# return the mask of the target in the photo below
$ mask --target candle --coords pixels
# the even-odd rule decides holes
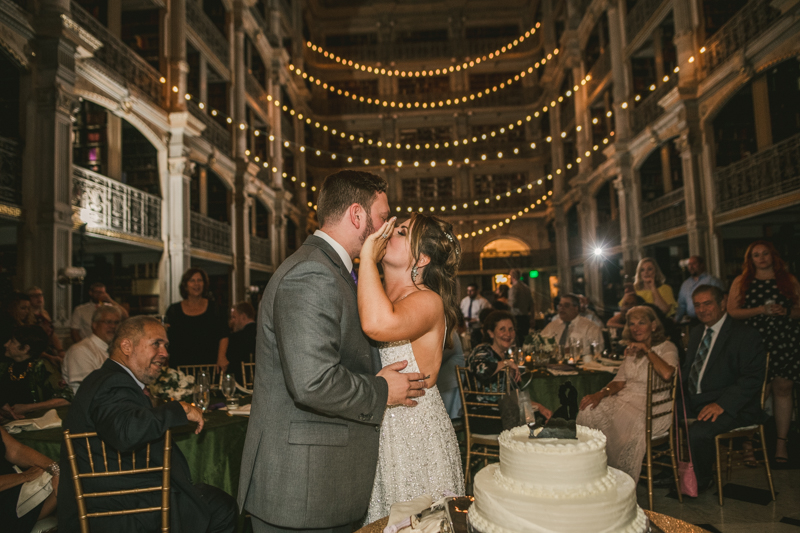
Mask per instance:
[[[525,358],[526,362],[531,362],[532,358],[531,355],[527,355]]]

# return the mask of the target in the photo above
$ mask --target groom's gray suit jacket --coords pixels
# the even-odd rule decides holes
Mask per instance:
[[[385,379],[376,377],[370,345],[361,330],[354,282],[339,256],[325,240],[311,235],[296,253],[283,262],[269,281],[260,306],[256,350],[256,365],[253,403],[243,455],[238,496],[238,504],[260,520],[285,528],[327,528],[351,523],[362,518],[367,509],[377,462],[380,425],[387,401],[388,389]]]

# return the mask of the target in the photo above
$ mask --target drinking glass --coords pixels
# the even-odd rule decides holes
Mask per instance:
[[[210,381],[207,373],[202,371],[196,375],[196,382],[194,390],[194,404],[198,407],[205,413],[210,403]]]
[[[230,374],[226,373],[222,380],[221,387],[221,391],[226,398],[229,398],[234,395],[236,388],[235,386],[236,384],[234,377]]]
[[[572,357],[576,360],[580,358],[582,353],[582,343],[580,338],[575,337],[571,337],[570,342],[572,349]]]

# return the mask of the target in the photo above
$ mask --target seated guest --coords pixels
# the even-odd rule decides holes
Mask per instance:
[[[645,303],[654,304],[660,308],[669,318],[673,318],[676,314],[677,306],[672,288],[666,282],[666,278],[656,262],[653,258],[646,257],[640,260],[637,267],[633,285],[637,295],[644,299]]]
[[[59,479],[59,464],[31,448],[20,443],[7,433],[5,429],[0,426],[0,519],[3,525],[3,531],[7,533],[30,533],[37,521],[53,514],[56,510],[57,494]],[[53,491],[39,504],[22,516],[17,516],[16,508],[22,486],[26,482],[35,480],[44,474],[45,471],[53,476],[51,482]],[[14,465],[23,470],[20,474],[15,472]]]
[[[67,352],[62,367],[63,376],[73,393],[77,392],[79,385],[88,374],[101,367],[108,357],[108,346],[114,336],[117,327],[121,321],[122,315],[117,308],[109,306],[102,306],[95,310],[92,320],[92,335],[76,344],[72,345]]]
[[[513,315],[506,311],[492,311],[483,323],[484,334],[490,341],[479,345],[474,348],[467,359],[467,365],[471,373],[475,376],[479,383],[484,384],[484,390],[489,393],[507,389],[504,376],[498,383],[493,376],[507,367],[509,377],[518,382],[520,378],[520,369],[512,359],[505,358],[515,339],[515,323]],[[498,434],[503,430],[501,420],[493,419],[472,418],[469,422],[471,432],[482,434]],[[471,412],[499,416],[499,410],[491,406],[487,406],[471,410]],[[479,396],[476,401],[490,403],[497,403],[501,397],[495,395]],[[542,415],[549,419],[551,415],[550,410],[536,402],[532,402]]]
[[[636,306],[642,305],[646,302],[634,292],[630,291],[625,293],[620,303],[620,310],[614,314],[612,318],[607,321],[606,327],[621,330],[626,326],[626,314],[629,309]]]
[[[624,360],[612,382],[597,393],[585,396],[580,403],[577,424],[598,429],[604,433],[607,439],[606,449],[609,466],[622,470],[638,482],[643,458],[646,450],[645,431],[645,417],[648,371],[650,362],[663,381],[671,379],[679,363],[678,351],[675,345],[666,338],[663,327],[652,308],[638,305],[627,312],[623,338],[628,342]],[[665,416],[653,420],[653,435],[665,434],[673,418]],[[655,403],[669,396],[668,391],[652,397]]]
[[[50,340],[50,344],[49,349],[45,353],[49,355],[48,359],[55,365],[60,365],[65,355],[62,343],[53,326],[51,318],[45,307],[44,293],[40,287],[32,286],[26,292],[31,302],[31,309],[35,324],[40,326],[46,333]]]
[[[127,311],[110,297],[104,284],[98,282],[91,285],[88,293],[91,300],[74,308],[70,323],[71,331],[71,336],[74,343],[78,343],[83,339],[90,337],[92,333],[92,319],[95,311],[98,307],[105,306],[109,306],[117,308],[124,319],[129,317]]]
[[[494,293],[495,297],[495,301],[491,305],[494,310],[501,310],[510,311],[509,300],[509,287],[506,285],[498,285],[498,286]]]
[[[0,315],[0,341],[4,346],[11,337],[13,331],[16,327],[36,324],[32,312],[30,297],[23,293],[19,292],[13,292],[5,299],[3,312]]]
[[[727,297],[720,288],[710,285],[703,285],[694,290],[692,298],[697,317],[702,324],[691,330],[688,345],[686,361],[682,367],[682,377],[686,400],[687,416],[698,420],[689,427],[689,441],[699,490],[706,489],[713,485],[712,466],[715,460],[714,436],[735,428],[763,422],[764,414],[760,405],[760,392],[765,375],[765,349],[758,331],[729,316],[726,311]]]
[[[11,339],[5,345],[7,359],[0,363],[0,416],[10,419],[22,419],[29,411],[49,409],[69,404],[72,394],[69,388],[64,384],[60,373],[41,357],[49,342],[47,335],[39,326],[29,325],[14,328]]]
[[[146,316],[136,316],[121,323],[110,347],[110,357],[101,368],[88,375],[81,386],[62,426],[74,433],[96,432],[109,449],[108,458],[112,472],[117,468],[116,451],[128,454],[123,459],[123,467],[130,468],[130,452],[136,451],[137,464],[144,465],[146,444],[151,443],[150,458],[154,466],[163,464],[164,434],[168,429],[186,425],[190,422],[198,424],[195,433],[200,433],[203,427],[203,416],[199,409],[185,402],[170,402],[154,408],[145,390],[146,385],[153,383],[168,360],[166,331],[159,320]],[[177,445],[173,443],[170,477],[171,481],[170,518],[172,531],[211,532],[234,532],[237,512],[233,498],[217,488],[192,484],[187,461]],[[160,528],[161,515],[158,511],[90,519],[90,528],[99,531],[153,531]],[[60,481],[61,504],[58,510],[59,532],[80,532],[73,480],[65,446],[62,442],[61,463],[67,471]],[[153,492],[94,499],[87,502],[87,512],[99,512],[141,507],[160,507],[161,492]],[[143,475],[83,480],[87,490],[117,490],[132,489],[152,481],[160,482],[161,473]],[[85,447],[77,447],[78,460],[88,464]],[[104,464],[98,446],[94,462],[95,466]]]
[[[604,344],[601,328],[588,319],[579,315],[580,309],[580,298],[574,294],[566,294],[561,297],[557,306],[558,315],[542,330],[541,335],[547,337],[554,337],[562,348],[569,343],[571,338],[578,338],[581,342],[581,353],[586,354],[590,353],[592,343],[597,343],[597,353],[604,351]]]
[[[580,316],[589,320],[596,324],[598,327],[603,328],[603,323],[593,309],[593,306],[590,299],[584,295],[580,294],[578,296],[580,300]]]
[[[452,333],[453,343],[453,347],[449,349],[445,348],[442,354],[442,361],[436,385],[442,398],[446,411],[451,419],[461,418],[462,414],[462,404],[459,391],[455,368],[458,366],[465,367],[465,359],[460,336],[455,329]]]
[[[242,374],[241,362],[252,363],[255,350],[256,335],[255,310],[250,302],[241,302],[232,308],[230,326],[233,331],[228,337],[228,342],[226,352],[226,360],[222,361],[225,371],[233,375],[238,383],[244,385],[244,380]]]

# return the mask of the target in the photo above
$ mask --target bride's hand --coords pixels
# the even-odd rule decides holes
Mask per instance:
[[[362,247],[360,255],[362,261],[368,258],[375,262],[376,264],[380,262],[384,256],[386,251],[386,246],[392,235],[397,218],[393,217],[386,222],[374,233],[367,237]]]

